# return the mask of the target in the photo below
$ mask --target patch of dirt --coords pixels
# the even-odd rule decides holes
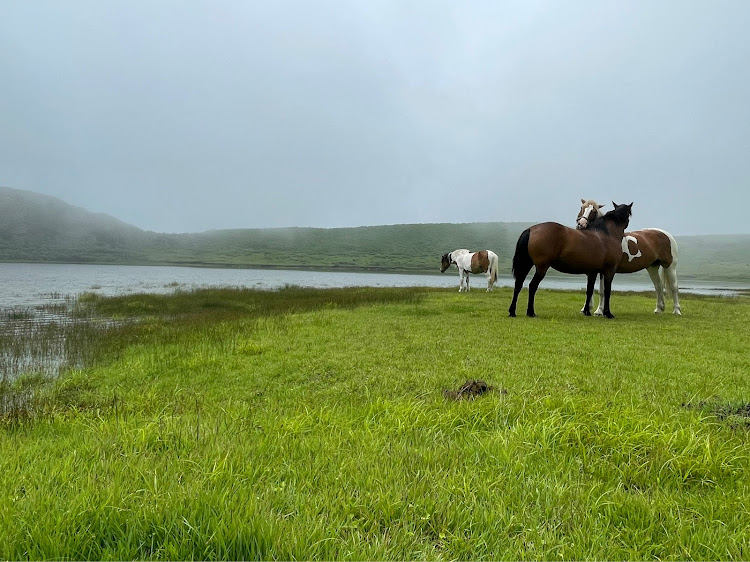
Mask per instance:
[[[723,404],[716,402],[701,401],[696,404],[688,403],[683,403],[682,406],[687,409],[697,409],[712,414],[722,421],[730,421],[730,427],[733,429],[750,429],[750,403],[738,404]]]
[[[472,400],[489,392],[496,391],[496,388],[490,385],[486,382],[482,380],[469,379],[457,390],[444,389],[443,393],[446,398],[457,401],[460,400]],[[502,394],[507,394],[507,390],[503,388],[498,391]]]

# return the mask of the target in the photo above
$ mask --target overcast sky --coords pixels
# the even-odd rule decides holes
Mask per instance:
[[[146,230],[193,233],[210,229],[291,226],[333,227],[409,223],[555,220],[572,226],[582,197],[634,204],[631,229],[655,225],[676,234],[750,233],[750,1],[571,1],[308,0],[168,1],[0,0],[0,185],[51,195],[95,212],[104,212]]]

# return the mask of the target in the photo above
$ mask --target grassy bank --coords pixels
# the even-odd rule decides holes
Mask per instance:
[[[554,559],[741,559],[750,556],[750,445],[747,347],[750,300],[682,296],[683,317],[653,315],[652,295],[618,294],[613,297],[614,321],[580,316],[581,293],[542,290],[537,297],[537,318],[507,318],[510,290],[468,293],[406,289],[286,290],[272,292],[229,290],[109,299],[87,296],[81,306],[117,320],[119,327],[89,341],[93,366],[68,372],[58,383],[38,389],[25,416],[5,416],[0,432],[0,559]],[[451,401],[442,394],[474,377],[494,385],[495,390],[472,401]]]

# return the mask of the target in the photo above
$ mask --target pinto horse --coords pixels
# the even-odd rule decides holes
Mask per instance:
[[[527,316],[536,317],[534,303],[535,295],[539,285],[550,267],[564,273],[587,275],[587,295],[583,313],[590,316],[590,309],[596,277],[600,274],[604,277],[604,317],[613,318],[610,308],[611,283],[622,256],[621,242],[632,212],[632,205],[615,205],[615,209],[592,222],[587,230],[576,230],[554,222],[548,222],[535,225],[525,230],[518,239],[512,267],[515,282],[513,298],[509,310],[509,316],[515,317],[518,295],[531,268],[535,265],[535,273],[529,285]]]
[[[655,289],[657,298],[655,313],[662,313],[665,309],[665,299],[664,292],[665,286],[672,296],[675,315],[681,315],[681,308],[679,302],[679,292],[676,273],[678,249],[676,241],[672,235],[663,230],[651,228],[641,230],[626,232],[622,241],[622,257],[616,273],[630,273],[647,269]],[[600,210],[604,205],[599,205],[595,201],[581,199],[582,204],[577,219],[577,229],[587,229],[590,223],[603,214]],[[602,315],[602,279],[600,278],[599,294],[600,298],[598,307],[594,314]]]
[[[492,250],[484,250],[473,253],[466,249],[460,249],[444,254],[441,258],[441,273],[445,272],[451,265],[455,264],[458,268],[460,279],[459,288],[459,292],[470,290],[469,277],[469,273],[475,274],[482,273],[486,273],[488,283],[487,292],[492,291],[493,285],[497,281],[498,265],[498,257]]]

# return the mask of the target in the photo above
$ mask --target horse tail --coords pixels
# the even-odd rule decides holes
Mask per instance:
[[[670,242],[670,249],[672,257],[672,262],[668,268],[661,267],[661,274],[663,286],[667,288],[669,295],[673,297],[678,289],[677,284],[677,278],[676,274],[678,259],[678,246],[674,237],[668,232],[658,229],[661,232],[666,235]]]
[[[490,279],[493,284],[497,282],[498,274],[498,256],[493,251],[490,256],[489,271],[490,275]]]
[[[512,263],[512,271],[513,275],[517,280],[517,275],[526,275],[533,265],[533,262],[529,253],[528,248],[530,236],[530,229],[526,229],[522,233],[517,241],[516,248]]]

